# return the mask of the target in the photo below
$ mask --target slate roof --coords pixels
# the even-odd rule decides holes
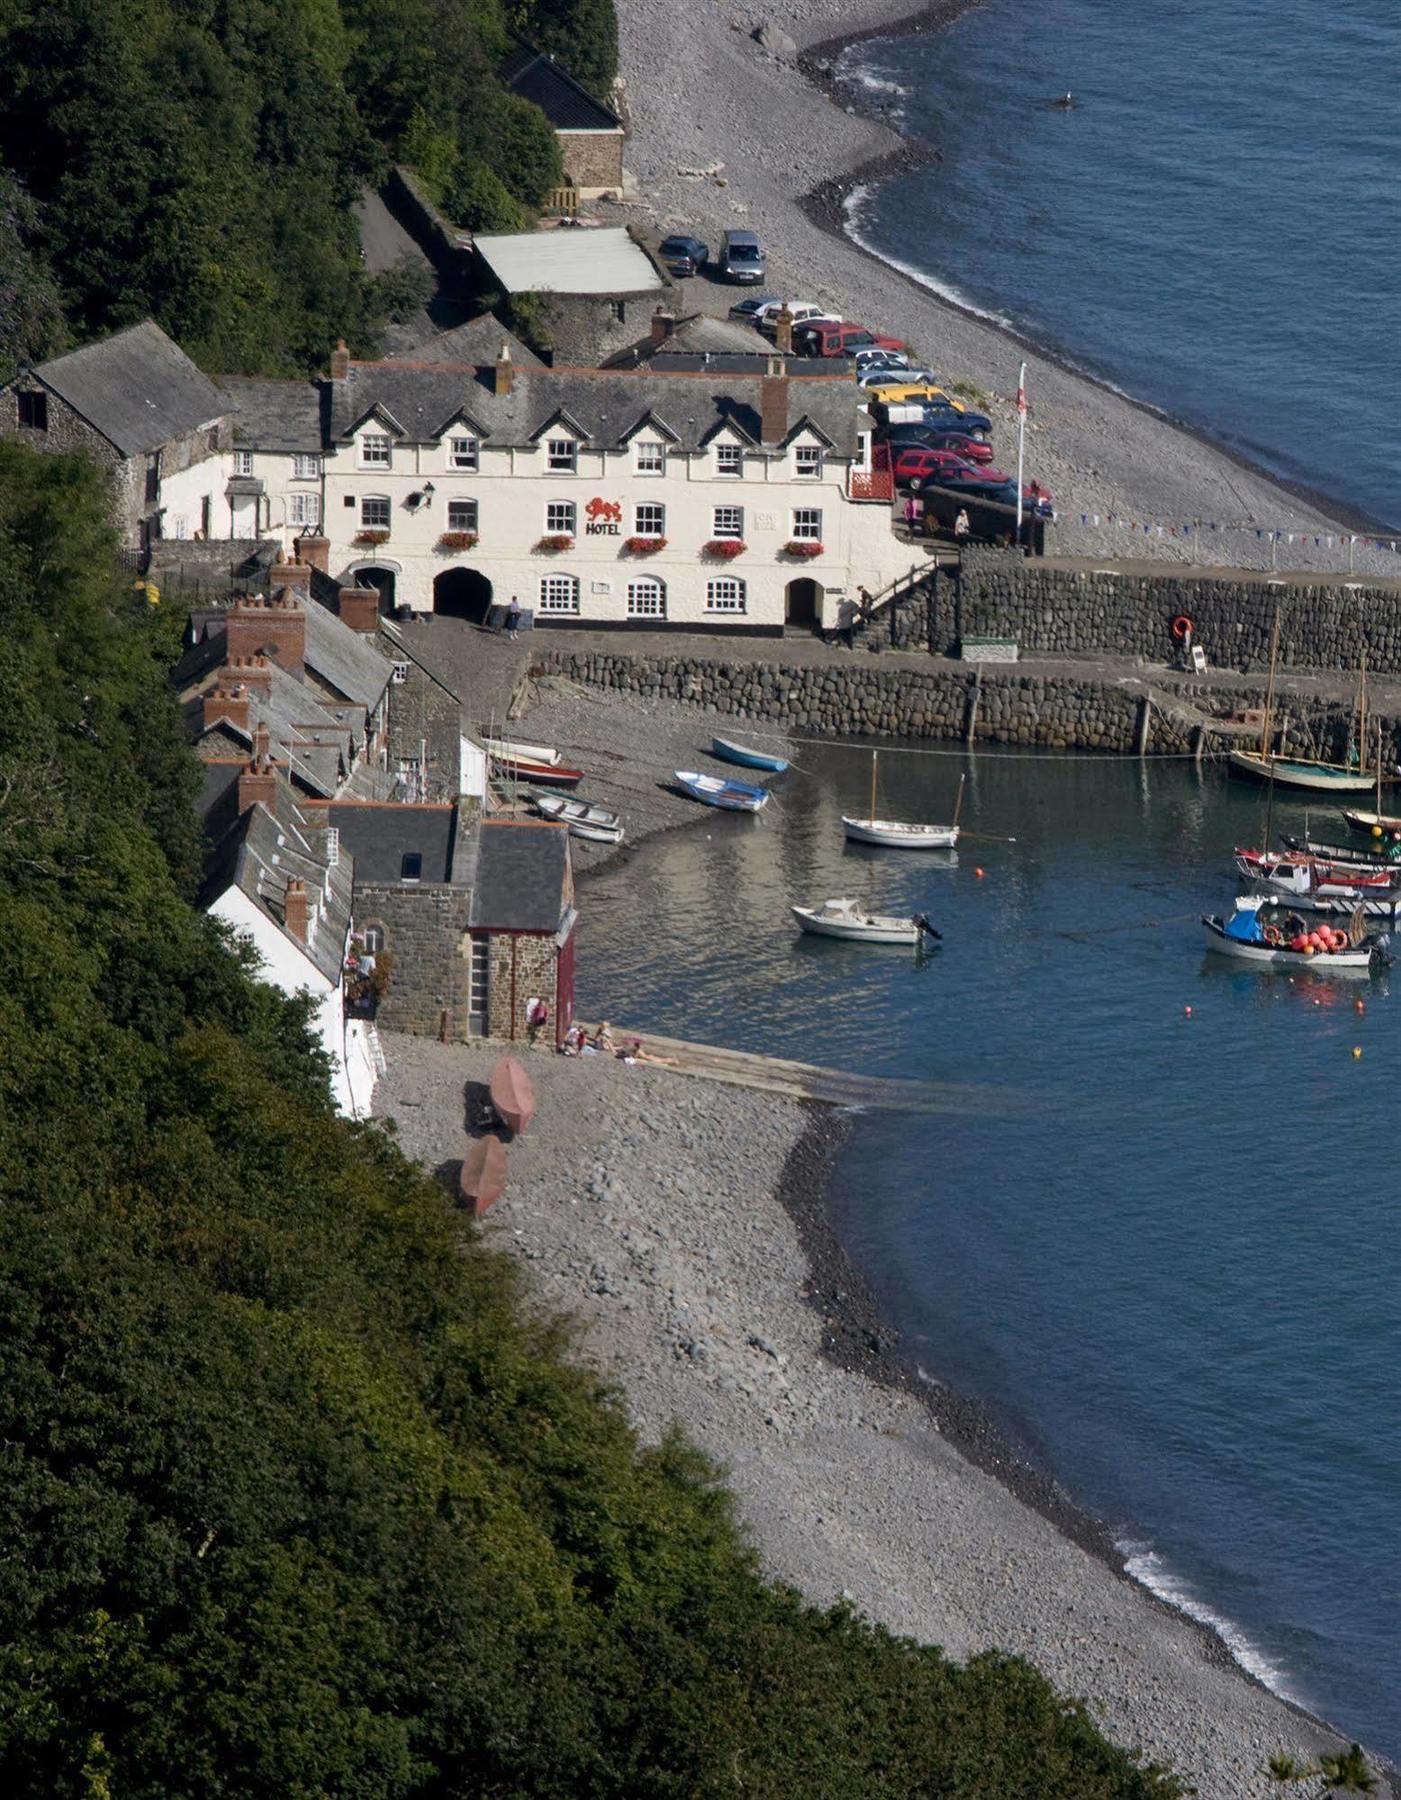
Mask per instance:
[[[322,976],[335,985],[340,982],[351,917],[354,863],[342,846],[336,864],[328,863],[329,842],[325,825],[313,825],[296,804],[292,790],[279,780],[272,810],[260,803],[247,809],[209,853],[199,903],[205,909],[236,884],[279,929],[285,930],[285,899],[288,880],[299,877],[306,885],[310,929],[306,945],[293,938]]]
[[[31,372],[126,456],[148,452],[229,414],[229,400],[154,322],[149,320],[35,367]]]
[[[305,667],[317,681],[326,685],[345,701],[374,712],[392,678],[393,666],[364,635],[354,631],[323,606],[315,603],[306,607]]]
[[[609,368],[630,369],[645,363],[654,373],[707,372],[713,374],[763,375],[771,359],[781,354],[751,326],[702,314],[694,314],[678,319],[670,335],[657,344],[650,333],[607,359]],[[791,378],[830,378],[848,372],[847,364],[825,359],[783,355],[784,370]]]
[[[717,378],[708,373],[564,369],[518,369],[508,396],[495,394],[492,370],[463,365],[424,366],[407,362],[353,363],[347,380],[333,382],[329,428],[332,440],[348,438],[365,418],[376,411],[393,434],[405,442],[432,443],[457,416],[465,416],[492,446],[528,447],[539,441],[552,421],[563,416],[574,423],[594,448],[621,449],[648,414],[665,426],[679,450],[700,450],[726,422],[757,445],[761,438],[760,403],[762,374]],[[847,377],[813,377],[790,393],[789,438],[807,418],[839,456],[855,456],[864,396]]]
[[[279,454],[322,452],[322,397],[320,385],[311,381],[269,379],[235,376],[220,376],[217,385],[227,398],[226,410],[233,411],[233,440],[237,447]]]
[[[522,44],[506,58],[499,71],[501,83],[515,94],[539,107],[555,130],[617,131],[621,125],[619,117],[595,99],[549,55],[527,44]]]
[[[480,929],[554,934],[558,930],[566,908],[566,887],[569,858],[567,827],[543,822],[487,819],[479,824],[476,877],[471,900],[470,926]]]
[[[354,858],[358,883],[401,884],[403,877],[402,865],[405,854],[418,854],[421,858],[420,883],[446,883],[451,877],[457,810],[452,804],[412,804],[335,802],[328,809],[329,823],[341,833],[341,841]]]
[[[327,799],[338,792],[348,775],[365,735],[365,713],[363,707],[330,705],[301,682],[273,663],[266,693],[259,687],[251,688],[250,725],[246,732],[225,719],[205,728],[202,721],[203,693],[213,685],[223,661],[223,630],[210,630],[204,642],[180,660],[175,675],[186,711],[187,729],[197,754],[207,762],[247,757],[251,752],[254,731],[259,724],[267,725],[274,760],[288,763],[293,780],[306,791]]]
[[[544,366],[539,357],[491,313],[486,312],[457,326],[433,335],[402,353],[403,358],[431,364],[495,364],[503,342],[509,347],[511,357],[517,368],[539,368]]]

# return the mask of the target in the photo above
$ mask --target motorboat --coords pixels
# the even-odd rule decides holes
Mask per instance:
[[[1313,896],[1346,899],[1372,898],[1391,899],[1401,897],[1401,869],[1389,869],[1355,863],[1346,864],[1290,853],[1238,849],[1235,858],[1237,868],[1246,878],[1296,900]]]
[[[533,796],[534,806],[543,817],[567,825],[571,835],[585,840],[613,844],[621,843],[625,833],[619,814],[612,809],[580,800],[571,800],[560,794],[540,794]]]
[[[1270,903],[1262,896],[1239,897],[1230,918],[1202,914],[1201,921],[1209,950],[1258,967],[1303,970],[1332,974],[1365,974],[1386,955],[1387,937],[1363,938],[1356,918],[1348,931],[1323,925],[1306,932],[1296,930],[1287,936],[1281,925],[1260,921],[1260,911]]]
[[[507,762],[523,762],[552,766],[558,765],[562,760],[561,752],[553,747],[487,737],[483,739],[483,748],[496,759]]]
[[[1280,840],[1286,850],[1294,854],[1325,860],[1336,866],[1356,866],[1370,870],[1389,868],[1401,870],[1401,845],[1377,839],[1368,844],[1354,846],[1283,833]]]
[[[842,821],[847,840],[871,845],[910,850],[950,849],[956,847],[959,837],[959,819],[966,777],[961,776],[951,825],[884,820],[877,816],[877,787],[878,753],[873,751],[871,765],[870,813],[865,818],[842,815]]]
[[[694,771],[678,771],[674,771],[674,777],[680,787],[693,798],[706,805],[723,809],[757,813],[769,802],[770,792],[766,787],[710,776]]]
[[[500,1139],[493,1135],[487,1135],[472,1141],[463,1159],[459,1180],[459,1188],[463,1199],[473,1216],[481,1217],[500,1196],[507,1184],[507,1152]]]
[[[492,1071],[489,1082],[489,1094],[492,1106],[501,1123],[515,1137],[524,1132],[534,1115],[536,1102],[530,1078],[520,1062],[513,1056],[507,1055],[499,1059]]]
[[[727,740],[717,736],[712,738],[711,753],[717,759],[752,769],[776,773],[785,773],[791,765],[786,759]]]
[[[819,908],[794,905],[790,908],[802,931],[809,934],[848,941],[888,945],[917,945],[927,938],[937,941],[942,937],[925,915],[919,914],[905,917],[872,913],[854,898],[827,899]]]

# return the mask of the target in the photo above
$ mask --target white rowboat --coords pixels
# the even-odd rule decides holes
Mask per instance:
[[[842,821],[847,839],[852,841],[886,847],[921,850],[954,848],[958,842],[959,826],[895,822],[876,819],[859,819],[843,815]]]
[[[483,747],[493,757],[505,763],[535,764],[556,767],[561,761],[561,752],[556,748],[488,737],[483,740]]]
[[[826,900],[820,908],[794,906],[790,909],[804,933],[855,942],[910,946],[918,944],[926,933],[935,938],[939,935],[923,916],[903,917],[868,913],[855,898],[839,898]]]
[[[535,806],[542,816],[567,825],[571,835],[586,840],[614,844],[621,843],[625,830],[618,812],[604,806],[566,798],[557,794],[538,794],[533,797]]]

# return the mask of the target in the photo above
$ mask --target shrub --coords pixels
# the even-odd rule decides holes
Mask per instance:
[[[486,160],[512,195],[530,207],[539,207],[563,178],[563,159],[560,144],[541,109],[514,95],[504,95],[494,111],[492,135],[482,149]]]
[[[528,210],[510,194],[500,177],[484,164],[470,162],[464,157],[444,194],[443,205],[454,221],[473,231],[482,232],[508,232],[527,229],[531,221]]]

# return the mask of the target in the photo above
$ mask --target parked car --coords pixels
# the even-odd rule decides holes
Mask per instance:
[[[991,432],[992,422],[988,415],[966,408],[941,402],[920,402],[923,422],[937,429],[966,430],[970,432]]]
[[[795,349],[802,355],[827,358],[851,356],[863,348],[904,349],[904,344],[899,340],[872,333],[862,325],[849,322],[810,321],[794,332]]]
[[[859,375],[867,371],[884,370],[893,372],[911,369],[910,357],[904,352],[875,348],[859,348],[852,353]]]
[[[896,484],[917,491],[930,485],[964,489],[981,497],[1001,499],[1000,488],[1010,485],[1015,504],[1015,486],[1002,471],[990,468],[977,468],[953,451],[939,449],[906,447],[894,451],[893,466]]]
[[[671,273],[681,277],[689,276],[699,273],[709,261],[709,248],[702,240],[685,234],[673,234],[662,241],[659,254]]]
[[[730,305],[728,316],[733,320],[743,323],[753,323],[756,315],[762,308],[775,303],[775,297],[767,294],[750,294]]]
[[[859,386],[872,392],[914,383],[933,382],[934,378],[931,371],[921,369],[903,368],[889,368],[881,366],[858,365],[856,378]]]
[[[915,449],[931,449],[949,451],[976,465],[991,463],[994,453],[992,445],[986,441],[961,432],[936,430],[922,425],[899,426],[890,432],[888,439],[892,450]]]
[[[721,279],[744,284],[762,283],[766,276],[766,262],[757,234],[748,230],[731,230],[724,233],[715,265]]]
[[[840,319],[828,314],[825,309],[811,303],[788,301],[787,305],[793,317],[795,327],[799,324],[821,320],[841,323]],[[777,316],[785,303],[781,301],[769,301],[755,315],[753,321],[759,331],[768,336],[775,335]]]

